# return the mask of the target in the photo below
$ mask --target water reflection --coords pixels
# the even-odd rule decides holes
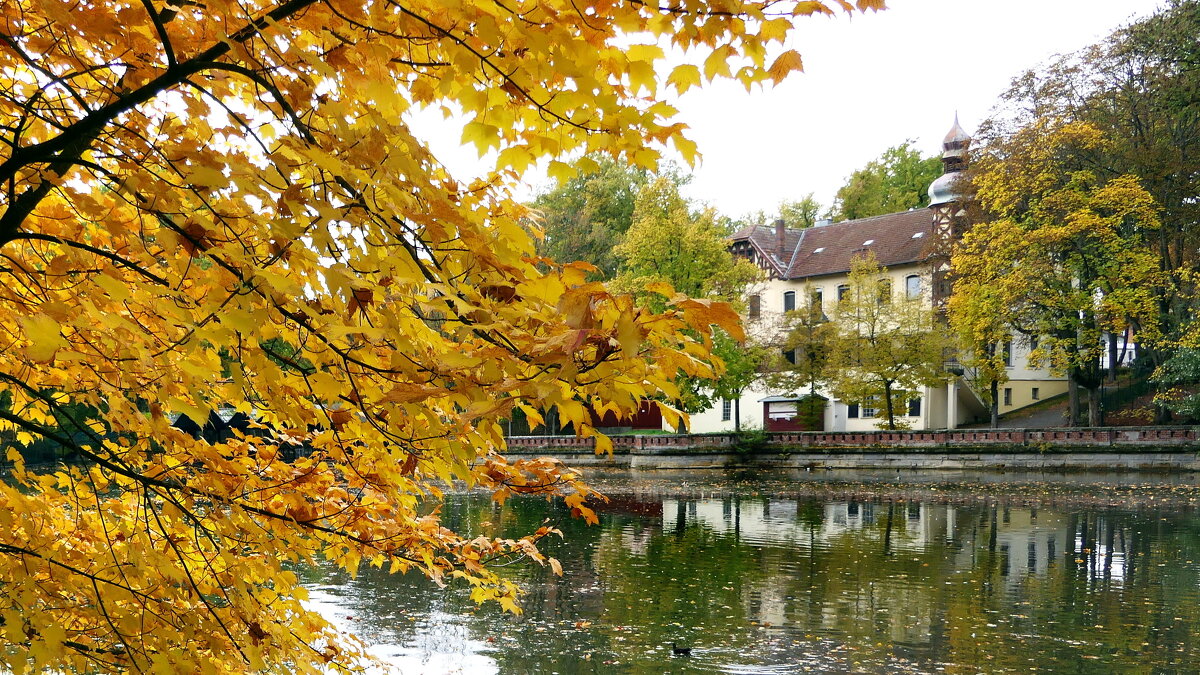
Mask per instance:
[[[353,580],[320,568],[308,572],[315,605],[373,645],[377,655],[406,672],[520,673],[807,672],[1119,672],[1200,671],[1194,635],[1200,628],[1200,521],[1189,506],[1122,508],[1006,500],[1002,489],[978,500],[914,500],[903,491],[876,490],[860,498],[806,497],[714,487],[698,495],[660,494],[652,490],[617,495],[603,511],[599,528],[566,519],[559,506],[536,500],[513,500],[500,507],[475,494],[455,496],[445,511],[452,524],[471,534],[532,530],[545,518],[559,519],[567,538],[548,551],[563,561],[567,573],[560,579],[533,565],[508,570],[529,588],[522,617],[507,616],[488,606],[477,611],[461,589],[443,592],[418,577],[392,577],[372,569]],[[672,656],[671,642],[694,647],[691,658]]]

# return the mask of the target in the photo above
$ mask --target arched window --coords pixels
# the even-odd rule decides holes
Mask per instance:
[[[892,288],[892,283],[891,279],[881,279],[878,283],[878,294],[877,301],[881,304],[888,304],[891,302],[893,293]]]
[[[783,296],[784,304],[784,312],[796,310],[796,295],[794,291],[786,291]]]
[[[908,275],[905,280],[905,297],[909,300],[915,300],[920,298],[921,292],[921,281],[919,275]]]
[[[837,288],[837,298],[839,302],[843,300],[845,296],[849,291],[850,288],[849,285],[839,285]]]

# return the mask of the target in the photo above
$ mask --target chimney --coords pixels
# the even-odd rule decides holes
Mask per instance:
[[[785,232],[786,234],[785,221],[782,219],[777,219],[774,224],[775,225],[776,243],[776,248],[775,255],[780,261],[784,260],[785,246]]]

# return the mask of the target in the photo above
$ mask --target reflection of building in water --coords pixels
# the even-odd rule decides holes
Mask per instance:
[[[818,518],[801,518],[805,501],[729,497],[721,499],[663,500],[663,529],[675,531],[694,524],[717,533],[733,534],[750,544],[829,548],[838,538],[853,537],[861,541],[881,541],[886,538],[890,552],[922,552],[937,544],[956,544],[956,565],[970,567],[978,549],[995,550],[1003,554],[1002,574],[1014,580],[1030,574],[1044,574],[1051,562],[1068,552],[1090,548],[1112,577],[1121,578],[1124,558],[1121,541],[1087,544],[1072,531],[1070,519],[1063,514],[1022,507],[961,508],[950,505],[902,501],[883,503],[850,501],[821,503]]]
[[[924,551],[931,543],[953,540],[956,509],[942,505],[929,505],[917,502],[894,502],[883,504],[868,502],[831,502],[824,505],[824,519],[820,527],[819,540],[826,541],[850,532],[873,539],[887,538],[889,549],[895,551]]]
[[[889,546],[896,550],[924,550],[930,543],[951,541],[955,535],[955,508],[942,505],[930,505],[913,502],[876,503],[872,502],[827,502],[820,505],[819,518],[801,518],[800,513],[812,503],[793,500],[730,497],[721,499],[664,500],[662,513],[664,530],[676,530],[688,525],[697,525],[717,533],[735,534],[747,542],[788,546],[827,545],[838,537],[849,534],[870,540],[890,536]]]
[[[701,499],[689,500],[663,499],[663,529],[668,531],[680,529],[686,526],[697,525],[717,533],[735,534],[750,543],[789,545],[809,540],[811,526],[797,519],[798,502],[792,500],[729,497],[720,499]]]
[[[997,521],[994,525],[996,533],[995,540],[996,549],[1001,553],[1000,574],[1005,576],[1009,585],[1017,583],[1026,576],[1045,574],[1051,563],[1061,555],[1070,536],[1070,526],[1068,518],[1060,514],[1041,512],[1035,509],[998,507],[996,513]]]
[[[1074,530],[1071,519],[1064,514],[1025,507],[969,507],[901,501],[887,503],[865,502],[826,502],[820,505],[819,517],[801,517],[807,502],[733,497],[720,499],[664,500],[662,509],[663,529],[677,530],[696,525],[717,533],[737,535],[745,543],[804,549],[808,547],[827,548],[840,537],[851,536],[861,541],[879,541],[887,537],[890,552],[923,552],[933,545],[952,544],[957,551],[955,563],[969,568],[979,550],[994,550],[1002,554],[1001,574],[1015,581],[1028,574],[1043,575],[1051,564],[1069,552],[1089,551],[1089,560],[1104,576],[1119,580],[1124,575],[1125,555],[1123,538],[1108,536],[1093,542]],[[1101,515],[1091,526],[1101,533],[1113,530]]]
[[[1094,531],[1099,537],[1094,540],[1088,539],[1083,531],[1072,531],[1071,536],[1075,551],[1089,551],[1083,555],[1089,567],[1090,576],[1104,578],[1109,581],[1124,582],[1126,573],[1127,555],[1128,544],[1123,527],[1110,521],[1106,516],[1100,515],[1095,520]]]
[[[980,551],[994,551],[999,555],[998,572],[1010,588],[1029,576],[1044,576],[1053,565],[1076,564],[1075,560],[1084,560],[1088,565],[1090,574],[1118,583],[1125,579],[1125,537],[1112,535],[1115,531],[1102,515],[1090,527],[1097,532],[1110,533],[1098,541],[1090,539],[1076,529],[1079,525],[1068,515],[1026,507],[1012,508],[1003,505],[981,510],[972,510],[974,518],[961,523],[958,538],[963,544],[954,561],[959,567],[970,566]]]
[[[649,553],[650,546],[657,534],[651,527],[645,527],[640,524],[628,524],[620,530],[620,538],[622,547],[634,555],[643,556]]]
[[[1126,574],[1126,527],[1102,514],[1082,515],[997,504],[962,506],[895,500],[889,502],[855,501],[782,500],[759,497],[731,497],[716,499],[665,499],[662,518],[663,530],[679,534],[698,528],[727,539],[721,554],[751,562],[755,573],[744,576],[737,589],[740,607],[747,620],[821,634],[856,635],[867,641],[890,640],[901,653],[917,659],[967,621],[987,622],[981,598],[1016,597],[1029,591],[1019,588],[1026,584],[1057,588],[1057,580],[1084,572],[1093,579],[1122,584]]]

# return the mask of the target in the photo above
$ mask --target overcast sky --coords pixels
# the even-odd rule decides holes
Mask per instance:
[[[1056,54],[1074,51],[1098,40],[1135,17],[1151,14],[1161,3],[1155,0],[888,0],[889,9],[876,14],[803,19],[789,45],[802,53],[806,69],[778,86],[747,93],[739,84],[723,83],[688,92],[677,104],[703,156],[686,193],[734,217],[759,208],[770,212],[782,201],[812,192],[827,207],[847,175],[888,148],[911,138],[923,154],[940,153],[940,142],[957,114],[966,131],[973,132],[1013,77]],[[433,150],[457,173],[479,163],[474,151],[457,148],[448,134],[434,134]],[[531,174],[532,183],[544,183],[545,178]]]

